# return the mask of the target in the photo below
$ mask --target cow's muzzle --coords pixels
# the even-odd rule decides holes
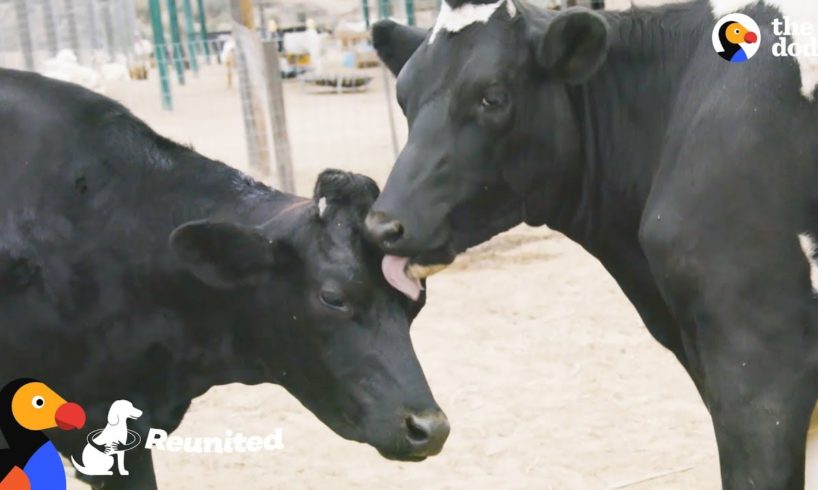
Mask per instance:
[[[411,232],[404,222],[384,212],[374,210],[369,212],[365,220],[365,236],[374,245],[378,247],[386,254],[412,258],[410,264],[417,279],[422,279],[439,271],[454,260],[455,254],[449,242],[450,233],[447,227],[442,227],[427,236]]]
[[[440,409],[418,413],[407,413],[404,419],[404,424],[401,436],[403,440],[397,442],[393,448],[378,448],[381,455],[389,459],[404,461],[422,461],[429,457],[440,453],[448,437],[450,430],[450,426],[446,416]]]

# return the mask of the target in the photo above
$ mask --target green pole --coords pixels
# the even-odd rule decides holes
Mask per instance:
[[[198,9],[199,23],[201,40],[206,58],[207,63],[210,64],[211,63],[210,54],[210,48],[208,40],[208,34],[206,24],[206,14],[205,9],[203,4],[203,0],[197,0]]]
[[[405,0],[405,7],[407,18],[408,25],[412,26],[416,26],[415,9],[414,0]]]
[[[362,0],[362,9],[365,22],[366,29],[368,30],[370,27],[370,17],[369,0]]]
[[[198,69],[197,52],[195,44],[195,34],[191,0],[183,0],[183,7],[185,18],[185,25],[188,49],[188,53],[190,58],[190,66],[194,73],[198,73]]]
[[[387,19],[390,15],[390,0],[378,0],[379,10],[379,19]]]
[[[178,12],[176,0],[167,0],[167,5],[169,12],[169,22],[171,35],[173,64],[177,75],[178,83],[184,86],[185,82],[184,65],[182,60],[183,56],[178,18]]]
[[[156,63],[159,73],[161,92],[162,105],[165,110],[172,110],[173,108],[166,55],[166,47],[163,26],[161,18],[161,7],[160,0],[149,0],[149,7],[154,40]]]

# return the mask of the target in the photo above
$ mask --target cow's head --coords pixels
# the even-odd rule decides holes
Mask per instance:
[[[369,237],[388,253],[409,257],[416,266],[450,262],[457,253],[521,222],[537,222],[544,214],[558,212],[567,179],[577,179],[581,148],[574,87],[590,78],[605,60],[608,48],[608,27],[605,19],[589,10],[573,9],[560,13],[539,11],[515,0],[445,0],[436,26],[428,32],[385,21],[375,25],[373,35],[375,46],[387,66],[398,75],[397,95],[410,127],[409,138],[366,222]],[[414,267],[417,276],[430,268]]]
[[[260,381],[280,383],[340,436],[374,445],[385,457],[404,460],[421,460],[440,451],[450,431],[447,419],[434,400],[413,349],[408,331],[425,298],[416,304],[388,286],[379,268],[383,255],[363,238],[363,218],[380,191],[370,178],[339,171],[326,171],[318,178],[313,199],[298,202],[259,228],[233,223],[202,221],[182,225],[171,236],[171,245],[182,264],[209,288],[237,298],[238,306],[245,311],[234,316],[247,319],[232,326],[230,340],[224,339],[224,349],[232,351],[237,365],[264,374]]]

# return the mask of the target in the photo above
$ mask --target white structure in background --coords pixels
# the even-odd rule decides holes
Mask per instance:
[[[306,23],[307,29],[305,32],[308,52],[310,56],[310,60],[311,66],[315,72],[320,73],[324,71],[324,66],[323,57],[324,51],[323,46],[325,37],[318,33],[314,19],[308,19]]]
[[[104,63],[100,67],[100,73],[104,81],[122,81],[130,79],[127,59],[123,54],[118,54],[113,62]]]
[[[107,61],[107,55],[100,52],[96,53],[98,70],[80,64],[75,53],[69,49],[64,49],[59,51],[55,57],[44,60],[41,65],[40,73],[45,76],[56,79],[77,84],[100,93],[105,93],[105,82],[125,80],[129,80],[129,74],[126,57],[120,54],[115,61]]]
[[[149,64],[151,57],[154,53],[154,49],[153,45],[149,40],[142,38],[138,35],[134,36],[133,50],[134,62],[147,66]]]
[[[283,39],[284,52],[288,54],[309,54],[311,67],[315,73],[322,73],[324,70],[324,45],[327,35],[319,33],[316,28],[316,22],[312,19],[306,20],[306,31],[298,32],[285,33]]]
[[[103,93],[105,88],[102,76],[96,70],[80,65],[74,52],[69,49],[62,49],[55,57],[45,60],[42,64],[41,74],[48,77],[77,84],[98,92]]]
[[[219,40],[223,42],[222,47],[220,54],[220,58],[223,60],[231,59],[234,56],[236,45],[235,41],[233,37],[229,35],[219,35]]]

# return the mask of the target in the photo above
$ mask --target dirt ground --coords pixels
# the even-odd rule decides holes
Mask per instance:
[[[450,269],[429,280],[429,303],[413,326],[413,341],[433,390],[453,427],[444,453],[420,464],[385,461],[370,447],[340,439],[278,386],[249,387],[234,385],[215,388],[194,402],[177,436],[221,436],[227,431],[264,435],[279,427],[283,428],[284,450],[240,455],[210,455],[154,452],[160,488],[171,489],[474,489],[719,489],[717,456],[709,418],[691,382],[676,361],[651,338],[634,310],[598,262],[561,235],[549,230],[519,227],[468,253]],[[286,88],[299,191],[308,194],[319,170],[332,166],[368,173],[382,183],[393,160],[379,70],[374,70],[375,84],[367,93],[340,96],[305,93],[294,83]],[[204,154],[244,168],[247,161],[237,92],[226,90],[223,68],[213,66],[183,87],[174,86],[175,112],[161,111],[157,82],[123,82],[109,87],[108,94],[120,100],[161,133],[193,146]],[[71,490],[85,487],[72,481]]]

